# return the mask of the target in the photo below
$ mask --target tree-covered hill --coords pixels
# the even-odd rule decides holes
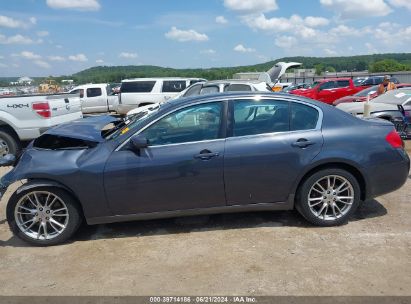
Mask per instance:
[[[360,71],[369,69],[373,70],[375,63],[388,60],[387,64],[380,64],[375,67],[380,67],[387,68],[387,65],[396,64],[393,68],[399,70],[411,70],[411,53],[394,53],[390,54],[379,54],[344,57],[287,57],[260,64],[247,66],[229,67],[202,69],[177,69],[146,65],[142,66],[101,66],[93,67],[72,75],[72,76],[78,83],[91,82],[117,82],[126,78],[151,77],[173,77],[177,76],[188,77],[196,77],[205,78],[210,80],[231,78],[235,72],[257,72],[266,71],[272,67],[276,62],[283,61],[290,61],[301,62],[304,68],[315,68],[320,65],[328,69],[332,68],[338,71]],[[379,70],[375,70],[375,72],[384,72]]]

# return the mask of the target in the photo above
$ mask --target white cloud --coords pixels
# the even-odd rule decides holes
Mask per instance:
[[[275,45],[281,48],[287,48],[285,49],[292,48],[298,44],[298,40],[295,37],[291,36],[280,36],[275,39]]]
[[[49,35],[49,32],[47,31],[39,31],[35,34],[37,34],[37,36],[41,37],[45,37]]]
[[[52,8],[55,9],[69,9],[83,11],[95,11],[99,10],[101,6],[97,0],[47,0],[47,5]]]
[[[25,59],[31,60],[40,59],[41,57],[41,56],[32,52],[28,51],[22,51],[21,53],[17,54],[13,54],[13,56],[17,57],[21,57]]]
[[[33,62],[35,63],[33,64],[35,64],[40,67],[43,68],[47,69],[51,68],[51,65],[48,63],[42,60],[37,60]]]
[[[222,24],[227,24],[228,22],[228,20],[223,16],[217,16],[215,20],[217,22],[215,23]]]
[[[207,50],[203,50],[200,52],[201,54],[212,55],[216,54],[216,51],[212,49],[205,49]]]
[[[0,56],[0,60],[4,59],[5,57],[1,55]]]
[[[22,22],[13,18],[2,15],[0,15],[0,25],[1,27],[16,28],[24,28],[25,26],[26,25]]]
[[[9,66],[7,64],[1,63],[0,64],[0,68],[6,68]]]
[[[125,52],[121,52],[119,55],[120,58],[133,59],[138,57],[138,54],[136,53]]]
[[[69,60],[79,62],[84,62],[88,61],[88,58],[83,54],[78,54],[76,55],[70,55],[68,58]]]
[[[100,59],[98,59],[97,58],[96,63],[100,64],[104,63],[104,60]]]
[[[36,19],[33,17],[29,18],[28,22],[23,21],[12,18],[7,16],[1,15],[0,16],[0,27],[15,28],[21,28],[25,29],[30,27],[31,25],[36,24]]]
[[[278,7],[276,0],[224,0],[224,4],[228,9],[239,12],[244,14],[257,13],[267,12],[276,10]]]
[[[237,44],[239,45],[235,46],[233,50],[237,52],[247,53],[251,52],[255,52],[256,50],[252,48],[247,48],[241,44]]]
[[[64,57],[56,55],[51,55],[53,56],[48,56],[48,59],[51,61],[65,61],[66,59]]]
[[[208,41],[209,39],[207,35],[205,34],[200,33],[192,29],[188,30],[182,30],[175,28],[177,27],[172,27],[170,31],[165,34],[165,37],[171,40],[175,40],[180,42],[195,41]]]
[[[366,0],[368,1],[360,0],[320,0],[320,3],[324,6],[332,10],[340,17],[344,19],[351,19],[369,17],[385,16],[392,12],[392,10],[387,4],[384,0]]]
[[[321,17],[317,17],[309,16],[304,19],[304,23],[308,26],[313,27],[325,26],[329,24],[330,22],[327,18]]]
[[[368,51],[368,53],[373,54],[379,53],[378,52],[378,51],[374,46],[374,45],[368,42],[364,44]]]
[[[324,51],[325,54],[330,56],[337,55],[337,52],[334,50],[329,48],[325,48]]]
[[[389,0],[389,3],[395,7],[400,7],[398,8],[404,7],[411,11],[411,1],[409,0]]]
[[[61,45],[55,45],[56,48],[61,49],[64,47]]]
[[[7,37],[7,36],[0,34],[0,44],[30,44],[37,43],[30,38],[19,34],[12,36]],[[38,43],[42,41],[37,41]]]
[[[290,18],[280,17],[267,18],[264,14],[261,14],[257,16],[251,15],[243,16],[242,18],[245,23],[250,27],[254,29],[258,29],[273,32],[298,32],[302,35],[308,36],[314,33],[312,27],[317,27],[324,26],[329,24],[329,20],[325,18],[321,17],[317,17],[309,16],[303,19],[300,15],[292,15]]]

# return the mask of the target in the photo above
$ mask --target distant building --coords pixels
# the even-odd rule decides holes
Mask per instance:
[[[21,77],[17,80],[17,84],[20,85],[31,85],[33,81],[34,80],[28,77],[24,76],[25,77]]]
[[[74,80],[70,79],[66,80],[61,80],[61,83],[68,84],[73,84],[74,82]]]

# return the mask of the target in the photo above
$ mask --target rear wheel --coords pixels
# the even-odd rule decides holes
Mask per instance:
[[[358,207],[360,200],[360,188],[357,180],[352,174],[344,170],[336,168],[334,169],[326,169],[315,173],[306,179],[301,186],[298,192],[296,206],[298,211],[310,222],[316,225],[323,226],[332,226],[344,224]]]
[[[23,240],[32,244],[43,246],[59,244],[67,240],[74,234],[81,224],[81,218],[78,205],[74,199],[65,191],[59,188],[47,187],[39,187],[17,193],[17,190],[11,197],[7,206],[7,218],[10,228],[14,234]]]
[[[20,145],[18,141],[19,140],[16,140],[14,136],[7,131],[1,128],[0,133],[0,157],[3,157],[8,154],[14,154],[16,157],[20,150]]]

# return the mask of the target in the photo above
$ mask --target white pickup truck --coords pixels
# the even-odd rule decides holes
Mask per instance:
[[[67,122],[82,118],[81,105],[79,96],[70,94],[59,94],[55,95],[40,95],[20,96],[0,97],[0,157],[10,154],[17,155],[22,147],[22,142],[31,140],[39,136],[48,129],[54,126]]]
[[[114,94],[111,90],[110,85],[106,83],[100,84],[87,84],[78,86],[69,91],[70,94],[79,94],[81,101],[82,111],[84,114],[95,113],[104,113],[115,110],[112,108],[117,102],[118,96]]]

